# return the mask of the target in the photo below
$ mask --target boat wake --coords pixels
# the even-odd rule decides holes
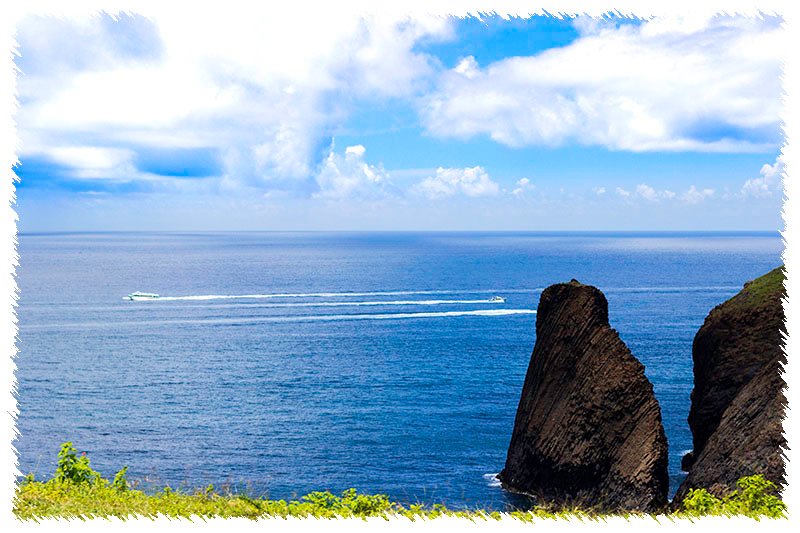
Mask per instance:
[[[461,304],[493,304],[504,303],[503,299],[480,299],[446,300],[395,300],[387,301],[383,300],[373,301],[324,301],[293,303],[280,302],[261,304],[227,304],[235,307],[244,306],[248,308],[294,308],[339,307],[380,306],[431,306]],[[227,307],[225,304],[218,307]]]
[[[431,312],[399,313],[375,314],[355,314],[333,315],[322,315],[287,317],[280,317],[281,321],[329,321],[352,320],[385,320],[400,319],[423,318],[458,317],[467,316],[482,316],[489,317],[528,314],[536,314],[536,310],[528,309],[485,309],[483,310],[455,311]]]
[[[395,296],[436,295],[505,294],[526,294],[543,292],[543,287],[522,289],[477,289],[443,290],[410,290],[355,292],[280,293],[250,294],[229,295],[219,294],[174,296],[158,296],[154,298],[142,298],[141,301],[200,301],[223,300],[256,299],[285,299],[308,298],[343,298]],[[665,293],[704,292],[721,292],[738,291],[741,287],[729,286],[700,286],[696,287],[604,287],[604,292],[615,292],[626,293],[630,292]],[[449,303],[486,303],[485,301],[465,302],[453,301]]]
[[[448,318],[473,316],[488,317],[494,317],[516,315],[535,315],[537,310],[529,309],[484,309],[481,310],[401,313],[349,314],[309,315],[296,315],[218,318],[199,319],[151,320],[116,322],[97,322],[25,325],[19,326],[24,330],[34,330],[68,328],[90,328],[107,327],[116,328],[124,326],[147,327],[169,325],[229,325],[233,326],[264,323],[300,322],[351,321],[419,319],[424,318]]]
[[[346,298],[357,297],[390,296],[433,295],[462,294],[486,294],[509,293],[527,293],[541,289],[517,289],[507,290],[417,290],[395,291],[349,292],[289,293],[246,294],[236,295],[200,295],[178,296],[163,296],[153,301],[194,301],[240,299],[270,299],[293,298]],[[484,300],[475,303],[485,303]]]

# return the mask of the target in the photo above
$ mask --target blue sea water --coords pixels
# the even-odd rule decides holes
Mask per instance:
[[[94,467],[110,477],[124,464],[142,487],[200,488],[210,483],[277,498],[293,498],[315,490],[382,492],[399,501],[499,509],[525,505],[525,499],[504,492],[491,476],[503,467],[523,380],[535,339],[535,311],[542,288],[574,278],[597,286],[607,294],[611,324],[645,366],[659,399],[670,448],[671,490],[681,481],[680,456],[692,446],[687,419],[692,385],[691,343],[706,314],[752,279],[781,264],[782,241],[776,233],[596,233],[84,233],[20,235],[18,392],[19,470],[42,478],[51,476],[60,442],[70,440],[90,455]],[[160,293],[164,299],[146,302],[122,300],[135,290]],[[505,297],[505,303],[489,302],[494,295]]]

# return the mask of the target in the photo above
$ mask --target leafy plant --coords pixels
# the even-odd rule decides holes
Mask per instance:
[[[693,516],[699,516],[711,514],[721,507],[721,500],[712,495],[705,489],[690,489],[683,501],[681,503],[683,513]]]
[[[121,470],[117,472],[114,478],[112,483],[112,487],[120,491],[125,491],[129,489],[129,484],[127,480],[127,473],[128,467],[126,464]]]
[[[58,464],[55,475],[55,479],[62,482],[67,481],[77,483],[94,483],[102,480],[101,475],[90,467],[90,461],[85,452],[78,456],[77,451],[71,442],[65,442],[62,445],[58,455]]]
[[[727,495],[723,498],[718,498],[710,493],[705,489],[691,489],[682,503],[682,513],[692,516],[711,515],[743,515],[753,517],[765,516],[772,518],[781,518],[785,516],[786,506],[775,494],[776,490],[775,484],[766,479],[761,475],[742,477],[737,483],[737,490]]]

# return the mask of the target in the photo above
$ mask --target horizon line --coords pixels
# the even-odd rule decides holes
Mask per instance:
[[[227,229],[221,230],[199,229],[168,229],[154,230],[150,229],[134,230],[123,229],[119,230],[51,230],[17,231],[16,235],[72,234],[157,233],[305,233],[326,233],[330,234],[353,233],[378,234],[419,233],[454,233],[539,234],[769,234],[782,235],[786,230],[766,229],[762,230],[742,229],[663,229],[623,230],[618,229],[540,230],[536,229],[526,230],[496,230],[488,229],[482,230],[466,229],[462,230],[444,229],[349,229],[333,230],[311,229]]]

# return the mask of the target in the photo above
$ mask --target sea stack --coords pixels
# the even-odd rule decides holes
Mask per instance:
[[[678,506],[690,488],[705,488],[719,497],[733,491],[739,478],[760,473],[780,487],[784,484],[784,467],[782,451],[786,444],[782,430],[782,422],[786,400],[782,392],[785,385],[780,372],[785,361],[782,335],[786,331],[782,302],[785,276],[782,266],[749,283],[734,297],[713,309],[696,335],[693,343],[694,383],[689,421],[693,436],[693,451],[685,457],[682,465],[689,473],[672,502]]]
[[[609,512],[632,511],[654,512],[666,507],[668,489],[667,444],[659,406],[643,367],[609,325],[607,300],[600,290],[573,280],[568,283],[553,285],[543,291],[538,308],[535,345],[523,387],[505,466],[498,477],[506,489],[531,495],[543,503]]]

